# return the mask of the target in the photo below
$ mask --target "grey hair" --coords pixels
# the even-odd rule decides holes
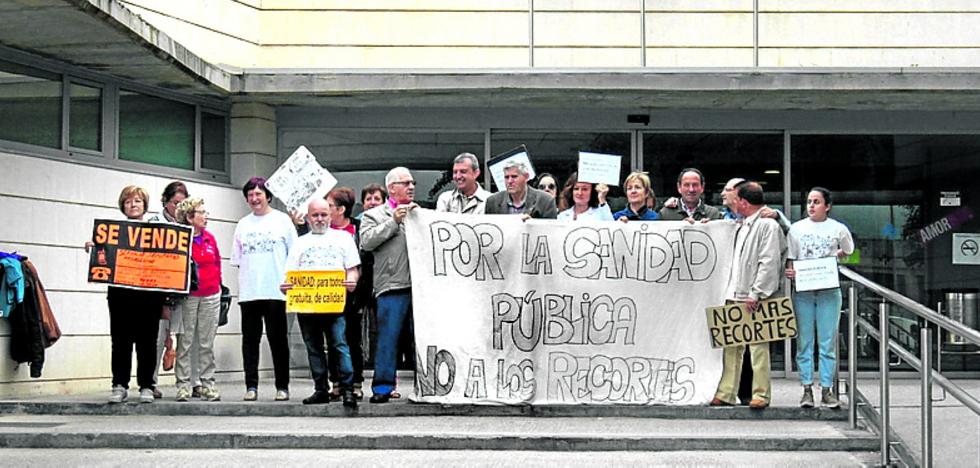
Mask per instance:
[[[511,169],[517,169],[520,174],[525,175],[529,175],[529,170],[526,164],[521,161],[517,160],[510,160],[505,163],[503,169],[505,171]]]
[[[468,152],[463,152],[455,157],[453,161],[453,165],[464,162],[468,160],[471,162],[471,167],[473,171],[479,170],[479,161],[477,157],[473,154]]]
[[[385,183],[386,187],[391,185],[396,182],[398,182],[398,177],[402,175],[407,175],[411,176],[410,172],[407,168],[403,167],[395,167],[388,172],[385,178]]]

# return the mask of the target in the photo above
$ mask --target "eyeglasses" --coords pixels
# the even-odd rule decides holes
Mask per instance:
[[[194,210],[195,215],[196,214],[200,214],[205,216],[209,216],[209,211],[205,210]]]
[[[401,185],[405,186],[410,185],[416,185],[416,181],[412,180],[407,180],[409,181],[403,181],[393,182],[393,184]]]
[[[542,190],[557,189],[556,184],[540,184],[538,188]]]

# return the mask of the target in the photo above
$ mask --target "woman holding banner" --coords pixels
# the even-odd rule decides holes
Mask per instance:
[[[834,347],[838,329],[842,299],[840,287],[825,289],[795,291],[793,298],[799,328],[798,345],[796,358],[802,384],[804,388],[800,406],[806,408],[815,406],[812,390],[813,375],[814,337],[816,331],[819,349],[819,379],[822,392],[821,403],[830,408],[839,408],[840,404],[834,395],[832,388],[834,375],[837,365],[836,351]],[[815,186],[807,195],[807,217],[793,224],[789,232],[786,277],[792,279],[797,279],[796,267],[800,267],[803,261],[825,258],[841,258],[850,255],[855,248],[851,234],[846,226],[828,216],[833,204],[831,192],[825,188]],[[794,289],[800,286],[794,282]]]
[[[201,387],[200,396],[207,401],[217,401],[221,398],[214,383],[215,363],[213,345],[218,326],[221,289],[221,258],[215,237],[206,230],[209,214],[204,208],[204,201],[200,198],[193,197],[184,200],[177,206],[177,219],[193,227],[192,257],[197,267],[198,288],[190,292],[189,296],[183,299],[181,306],[180,323],[175,324],[177,336],[177,352],[175,367],[175,373],[177,390],[176,401],[186,401],[192,396],[191,387],[193,349],[196,349]]]
[[[561,192],[561,207],[568,207],[558,214],[557,220],[562,221],[592,220],[597,221],[610,221],[614,219],[606,200],[606,195],[610,189],[604,184],[595,184],[588,182],[577,182],[577,173],[572,173]]]
[[[108,403],[122,403],[128,399],[128,387],[131,373],[133,348],[135,347],[137,359],[137,381],[140,391],[139,401],[143,403],[153,403],[154,369],[157,363],[155,351],[159,324],[163,308],[163,293],[131,289],[113,286],[107,286],[107,298],[110,320],[112,388]],[[131,184],[123,189],[118,198],[118,207],[129,221],[142,221],[148,204],[149,196],[145,189]],[[94,244],[86,242],[86,251]]]
[[[266,178],[253,177],[244,185],[242,192],[252,212],[240,220],[235,229],[231,263],[239,267],[239,302],[242,320],[242,346],[246,391],[243,400],[248,401],[257,401],[259,354],[264,321],[266,335],[272,353],[276,390],[275,401],[285,401],[289,399],[289,351],[287,337],[286,300],[279,287],[286,274],[285,266],[288,253],[297,238],[296,230],[290,217],[284,213],[269,207],[273,194],[265,187]]]
[[[650,221],[659,219],[659,214],[649,206],[655,205],[656,201],[655,195],[649,178],[647,174],[643,172],[632,172],[625,180],[623,185],[626,192],[628,204],[623,210],[616,212],[613,216],[614,219],[624,222],[637,220],[644,221]],[[652,197],[653,203],[648,202]]]

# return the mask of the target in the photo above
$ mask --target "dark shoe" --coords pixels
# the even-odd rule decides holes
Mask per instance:
[[[814,408],[814,399],[812,391],[812,387],[809,385],[805,385],[803,395],[800,402],[800,408]]]
[[[768,407],[769,406],[769,402],[764,400],[758,399],[753,399],[750,403],[750,408],[755,409],[764,409]]]
[[[370,399],[369,401],[372,403],[387,403],[391,399],[391,395],[389,394],[373,394]]]
[[[337,401],[341,400],[342,394],[341,389],[339,383],[334,383],[329,393],[329,397],[331,401]]]
[[[330,398],[328,392],[320,390],[317,390],[312,394],[308,397],[302,400],[303,405],[322,404],[326,404],[330,402]]]
[[[202,398],[202,394],[203,388],[202,386],[195,386],[192,388],[191,397],[194,398]]]
[[[357,408],[357,400],[351,390],[344,390],[340,393],[342,393],[343,406],[350,408]]]
[[[734,406],[732,403],[726,402],[717,398],[713,398],[709,404],[709,405],[714,407],[729,406]]]
[[[822,394],[821,403],[826,407],[832,409],[840,409],[840,403],[838,399],[834,396],[832,389],[828,388],[822,388]]]
[[[152,392],[155,399],[162,399],[163,395],[161,391],[155,387],[152,387]]]

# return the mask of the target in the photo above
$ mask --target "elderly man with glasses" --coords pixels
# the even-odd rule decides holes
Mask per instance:
[[[387,173],[385,181],[389,195],[388,202],[364,212],[361,223],[361,250],[374,253],[374,291],[377,301],[377,319],[378,335],[371,403],[387,403],[391,398],[396,386],[396,362],[398,339],[404,325],[411,326],[411,281],[404,223],[404,218],[418,205],[413,202],[416,182],[407,168],[397,167]]]

